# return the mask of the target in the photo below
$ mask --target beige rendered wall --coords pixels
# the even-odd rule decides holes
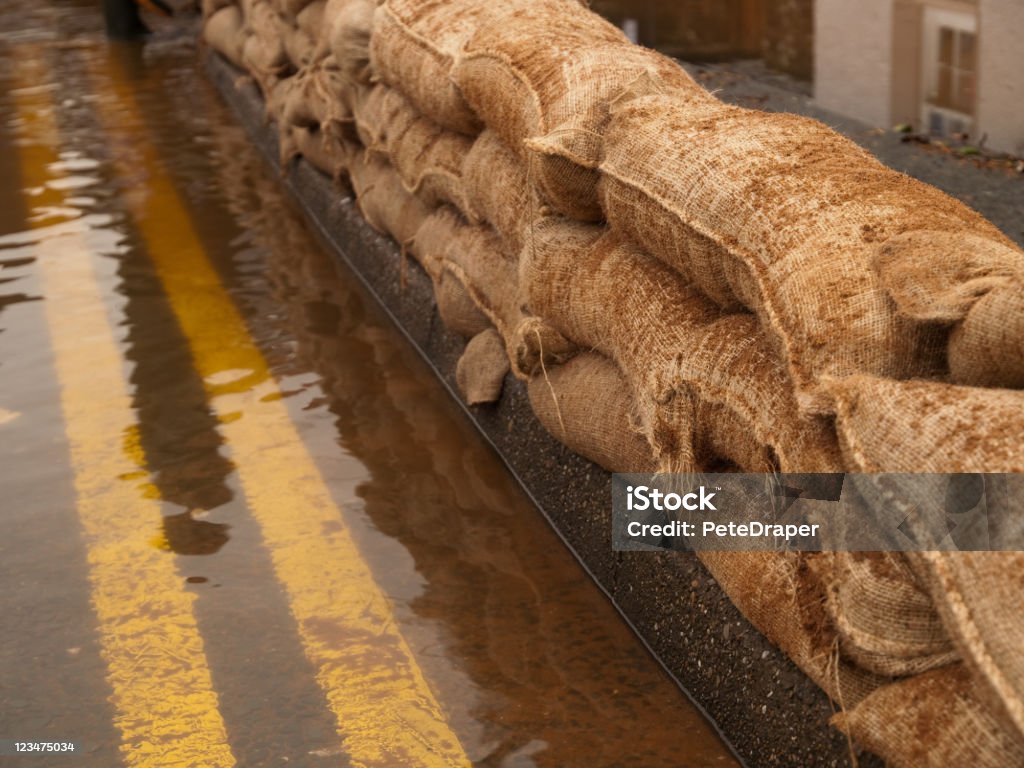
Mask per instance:
[[[922,28],[922,5],[915,0],[895,0],[893,8],[892,75],[890,124],[907,124],[918,127],[921,111]]]
[[[889,127],[891,121],[892,89],[893,0],[817,0],[815,8],[815,40],[814,89],[816,101],[823,107],[877,126]],[[1009,0],[1023,4],[1024,0]]]
[[[1024,155],[1024,36],[1024,0],[980,0],[979,9],[980,78],[978,97],[977,122],[979,134],[987,134],[986,147]]]

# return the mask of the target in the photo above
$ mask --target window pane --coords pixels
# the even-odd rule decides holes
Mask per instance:
[[[975,77],[973,73],[969,72],[963,72],[959,74],[957,96],[956,109],[969,114],[973,114],[974,110],[975,88]]]
[[[947,27],[940,27],[939,61],[943,64],[948,65],[954,65],[954,60],[953,50],[954,46],[954,30]]]
[[[971,71],[972,72],[976,71],[976,59],[977,51],[975,34],[968,32],[959,32],[959,46],[958,67],[963,70]]]
[[[938,88],[936,102],[940,106],[952,107],[953,84],[952,68],[940,65],[938,69]]]

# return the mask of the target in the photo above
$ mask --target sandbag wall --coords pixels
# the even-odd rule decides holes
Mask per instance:
[[[279,132],[282,161],[300,156],[353,192],[366,221],[389,236],[428,273],[444,325],[467,341],[455,378],[471,406],[498,401],[508,372],[525,381],[536,417],[558,440],[611,471],[1021,472],[1024,464],[1024,254],[989,222],[941,192],[886,168],[859,147],[812,119],[727,106],[701,88],[674,61],[630,43],[620,31],[572,0],[239,0],[204,0],[204,40],[257,83]],[[1024,765],[1023,557],[1017,554],[707,553],[701,559],[740,609],[837,703],[836,725],[895,765]]]

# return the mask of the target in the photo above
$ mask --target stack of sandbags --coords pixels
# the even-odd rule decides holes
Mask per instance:
[[[447,4],[400,0],[383,4],[376,13],[370,43],[371,68],[380,79],[356,105],[356,128],[364,145],[387,156],[403,178],[407,190],[434,204],[443,203],[455,209],[436,214],[409,248],[432,275],[441,316],[461,333],[474,329],[479,318],[465,311],[467,296],[503,339],[513,372],[523,378],[544,375],[546,366],[565,360],[576,350],[547,323],[523,310],[518,283],[518,258],[534,223],[550,211],[543,170],[533,171],[526,140],[543,137],[559,126],[579,137],[608,119],[604,92],[582,93],[576,86],[588,77],[586,63],[559,75],[564,61],[571,60],[573,47],[592,45],[597,38],[609,44],[601,59],[606,76],[612,73],[614,59],[636,58],[630,79],[646,71],[697,88],[681,69],[656,54],[629,47],[621,33],[571,0],[521,0],[511,3],[460,2]],[[519,29],[520,59],[495,64],[503,54],[490,44]],[[563,41],[558,51],[551,45],[550,22],[557,19]],[[591,200],[596,199],[596,173],[592,167],[583,187]],[[571,199],[576,191],[554,186],[561,199]],[[563,161],[562,175],[575,173]],[[615,90],[617,81],[610,80],[605,91]],[[504,51],[513,51],[519,44],[512,41]],[[539,38],[531,30],[548,28]],[[470,63],[469,49],[479,54]]]
[[[637,46],[574,0],[311,0],[204,0],[205,40],[258,83],[281,136],[282,158],[300,155],[331,176],[347,175],[365,219],[417,260],[430,277],[443,324],[468,342],[454,377],[469,404],[498,401],[509,371],[524,381],[538,421],[568,447],[612,471],[1024,472],[1024,254],[987,221],[933,188],[896,173],[819,122],[721,104],[668,58]],[[969,753],[983,766],[1019,761],[1024,738],[1024,679],[1012,647],[1024,631],[1013,617],[1024,586],[1020,558],[882,553],[733,553],[700,555],[741,611],[834,698],[841,711],[836,724],[897,765],[960,765]],[[947,724],[931,745],[899,736],[901,728],[923,729],[930,719]],[[884,493],[865,481],[857,492]]]
[[[610,228],[641,245],[726,313],[749,311],[787,373],[802,414],[835,415],[843,468],[856,472],[1019,472],[1024,470],[1024,397],[1019,390],[955,386],[951,381],[1020,388],[1024,352],[1021,316],[1022,256],[989,222],[936,190],[895,173],[819,124],[793,116],[761,114],[722,105],[704,106],[662,94],[629,94],[612,105],[598,189]],[[932,557],[899,554],[775,555],[701,553],[702,559],[742,611],[848,711],[838,724],[897,765],[1016,764],[1024,750],[1024,683],[1008,638],[1024,636],[1013,608],[1024,592],[1024,563],[1010,555],[937,553]],[[917,730],[934,723],[928,743],[899,735],[909,720]],[[819,604],[826,610],[811,618],[807,606]],[[750,377],[747,384],[758,390],[761,378]]]
[[[283,26],[275,8],[271,5],[270,0],[255,0],[255,2],[243,3],[243,32],[245,39],[242,48],[242,58],[243,64],[265,94],[279,81],[294,73],[295,67],[289,57],[284,44]]]
[[[373,12],[376,8],[375,0],[244,0],[238,4],[225,0],[209,0],[204,5],[204,40],[217,52],[250,75],[265,98],[268,118],[278,124],[283,163],[300,154],[322,172],[336,178],[345,173],[356,152],[353,107],[358,95],[358,87],[368,82],[368,45]]]
[[[966,383],[1018,386],[1024,381],[1024,334],[1019,320],[1024,272],[1024,254],[983,217],[935,189],[886,168],[860,148],[816,121],[792,115],[767,114],[721,104],[696,105],[665,94],[621,99],[612,106],[601,168],[601,201],[610,224],[686,276],[723,308],[742,307],[756,314],[788,366],[805,409],[828,412],[833,408],[822,379],[859,373],[895,379],[951,376]]]
[[[618,363],[634,391],[641,424],[663,470],[694,471],[723,460],[748,471],[841,472],[840,455],[831,423],[813,416],[801,416],[787,375],[752,315],[724,313],[681,276],[616,233],[603,227],[548,219],[538,225],[533,242],[524,248],[520,265],[524,296],[530,308],[578,346],[599,351]]]
[[[409,101],[400,92],[379,84],[371,88],[360,89],[354,105],[356,131],[365,147],[386,157],[399,173],[408,192],[418,195],[434,208],[447,202],[463,211],[466,207],[463,180],[463,164],[474,142],[469,137],[443,129],[435,123],[419,115]]]
[[[575,3],[544,3],[510,11],[498,22],[480,26],[468,40],[452,75],[458,87],[482,121],[527,162],[533,182],[562,214],[584,220],[599,220],[601,215],[596,196],[596,167],[600,150],[599,135],[607,116],[609,98],[643,73],[701,91],[679,66],[655,53],[632,46],[619,30]],[[551,135],[560,152],[530,154],[525,142]]]
[[[446,129],[472,136],[477,134],[481,126],[478,119],[451,78],[453,65],[467,38],[480,26],[494,16],[501,4],[479,0],[465,0],[451,3],[416,0],[399,0],[383,3],[376,12],[370,45],[370,65],[384,83],[403,92],[419,113]]]

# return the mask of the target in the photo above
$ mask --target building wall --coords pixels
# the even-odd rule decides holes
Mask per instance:
[[[874,125],[888,127],[891,121],[893,53],[893,0],[818,0],[814,16],[815,53],[814,76],[815,98],[822,107],[857,118]]]
[[[891,108],[888,118],[888,125],[905,124],[916,126],[920,123],[922,88],[922,5],[916,0],[896,0],[893,7]]]
[[[1024,0],[979,0],[979,65],[980,75],[977,116],[978,135],[987,134],[986,147],[1024,155],[1024,42],[1021,37],[1024,30]]]

